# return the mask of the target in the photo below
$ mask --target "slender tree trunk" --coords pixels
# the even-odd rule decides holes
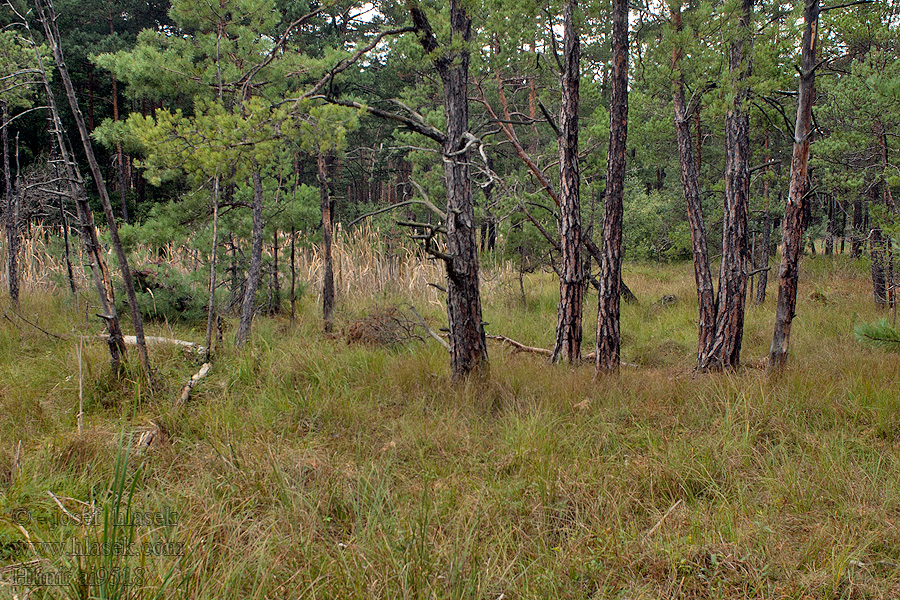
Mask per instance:
[[[273,233],[273,311],[276,315],[281,313],[281,296],[278,258],[279,252],[279,233],[276,227]]]
[[[691,116],[688,112],[685,99],[685,82],[681,67],[681,50],[676,48],[673,52],[673,65],[677,71],[678,77],[673,87],[673,101],[675,125],[681,168],[681,176],[691,236],[692,251],[699,312],[698,347],[698,365],[701,357],[707,354],[712,343],[715,329],[716,309],[699,181],[699,176],[695,159],[690,123]],[[682,22],[680,4],[672,11],[677,31],[682,32]],[[692,110],[700,110],[697,106]]]
[[[239,348],[245,343],[249,336],[253,317],[256,310],[256,294],[260,279],[261,271],[263,236],[263,191],[259,165],[254,164],[252,175],[254,193],[252,207],[252,226],[251,257],[246,286],[244,293],[238,330],[236,335],[235,346]]]
[[[14,192],[10,166],[8,132],[9,120],[8,105],[6,101],[0,101],[0,115],[2,115],[2,145],[4,177],[5,185],[4,189],[5,197],[5,219],[8,247],[8,282],[10,298],[14,307],[18,308],[19,304],[18,242],[18,229],[16,203],[16,196]]]
[[[36,52],[37,60],[40,67],[44,87],[52,119],[54,140],[63,164],[70,195],[76,204],[80,232],[90,264],[102,315],[109,333],[108,342],[112,372],[120,373],[121,358],[125,353],[126,349],[116,309],[113,288],[108,269],[104,260],[91,209],[83,189],[83,181],[67,148],[63,134],[62,125],[52,89],[47,78],[40,53]]]
[[[805,221],[807,198],[810,188],[808,165],[813,132],[812,125],[812,109],[815,93],[814,87],[819,8],[819,0],[805,0],[804,19],[804,30],[801,45],[801,64],[797,116],[795,128],[789,194],[786,204],[782,232],[782,258],[779,273],[779,288],[773,337],[769,355],[768,370],[773,373],[782,370],[786,364],[788,355],[792,320],[795,314],[799,265]]]
[[[885,255],[885,236],[883,236],[881,229],[876,227],[872,229],[870,234],[871,258],[871,272],[872,276],[874,300],[877,307],[884,308],[887,304],[888,299],[887,294],[887,277]]]
[[[52,0],[35,0],[35,6],[42,22],[55,59],[58,72],[66,90],[71,110],[82,141],[84,150],[101,200],[114,250],[117,257],[130,309],[141,361],[147,379],[153,385],[154,381],[146,345],[141,315],[134,288],[134,283],[125,252],[118,234],[118,229],[105,183],[100,168],[93,151],[91,140],[79,107],[77,97],[65,63],[58,30],[56,24],[56,16],[53,9]]]
[[[228,269],[230,273],[230,279],[229,286],[231,293],[231,298],[228,303],[229,308],[234,307],[238,302],[238,297],[241,287],[241,283],[238,277],[238,254],[237,247],[232,234],[229,230],[228,235],[228,246],[231,250],[231,260]]]
[[[759,259],[755,268],[760,269],[757,285],[755,301],[757,305],[761,305],[765,302],[767,289],[768,271],[764,269],[768,266],[770,253],[772,225],[770,211],[766,210],[763,216],[762,223],[762,238],[759,251]]]
[[[580,177],[578,160],[580,52],[580,39],[574,23],[575,0],[570,0],[566,4],[564,22],[564,68],[561,79],[562,87],[562,99],[560,113],[561,134],[558,141],[560,162],[560,217],[559,226],[561,255],[560,282],[560,296],[555,346],[551,358],[553,362],[566,361],[572,363],[580,361],[582,333],[582,316],[584,285],[581,250]]]
[[[44,65],[41,53],[36,49],[35,54],[50,111],[53,127],[54,140],[64,167],[71,197],[75,201],[81,234],[90,264],[101,310],[109,335],[107,341],[110,355],[111,369],[115,374],[120,372],[121,358],[125,353],[124,339],[116,310],[112,283],[102,253],[91,209],[83,190],[83,181],[65,143],[60,115]]]
[[[628,0],[613,0],[612,15],[612,54],[613,70],[611,78],[610,129],[607,170],[605,215],[599,278],[596,365],[598,371],[618,371],[620,364],[620,288],[621,282],[623,209],[628,109]]]
[[[322,248],[324,265],[322,297],[324,332],[332,333],[334,318],[334,302],[335,298],[332,249],[333,226],[328,176],[325,156],[320,152],[317,157],[317,171],[320,189],[320,203],[322,220],[323,236]]]
[[[215,317],[216,264],[217,260],[218,234],[218,215],[220,183],[220,178],[218,172],[214,178],[213,186],[213,234],[210,252],[210,262],[209,285],[208,313],[205,342],[206,344],[207,360],[211,359],[212,349],[212,335]]]
[[[729,64],[734,90],[734,101],[725,118],[726,145],[725,184],[725,205],[723,215],[723,241],[716,315],[716,328],[713,344],[699,362],[700,369],[734,369],[739,367],[743,333],[748,271],[751,264],[748,240],[749,210],[749,121],[746,104],[749,93],[750,59],[752,39],[748,34],[753,11],[753,0],[744,0],[738,35],[729,45]]]
[[[826,230],[824,249],[824,255],[829,256],[833,255],[835,232],[836,227],[835,218],[835,203],[832,195],[828,193],[826,203],[826,211],[827,215]]]
[[[129,216],[127,204],[125,168],[125,159],[123,149],[120,143],[116,143],[116,148],[118,179],[118,184],[120,199],[120,206],[122,218],[125,223],[129,223]],[[119,122],[118,94],[117,87],[117,80],[114,74],[111,76],[112,94],[113,118],[115,122]],[[112,8],[110,4],[108,15],[109,27],[111,36],[115,34]]]
[[[72,294],[75,296],[77,291],[71,260],[71,253],[69,239],[69,227],[65,211],[63,194],[59,193],[59,204],[61,224],[64,242],[65,258],[66,263],[68,280]],[[55,176],[59,179],[59,173]],[[57,191],[59,191],[59,187],[57,184]]]
[[[839,252],[842,256],[845,251],[846,232],[847,218],[847,213],[846,209],[843,204],[839,204],[840,210],[841,219],[840,234],[840,245]]]
[[[863,201],[862,197],[857,197],[854,201],[854,206],[851,237],[851,256],[855,259],[860,257],[862,252],[862,241],[863,237],[862,233],[864,229],[863,208]]]
[[[296,286],[295,263],[295,244],[296,232],[292,225],[291,233],[290,252],[291,274],[290,307],[291,305],[291,321],[295,321],[296,309]]]
[[[485,199],[484,214],[484,218],[481,229],[481,251],[493,252],[495,248],[496,238],[496,216],[492,213],[493,193],[496,183],[492,179],[483,189]],[[487,165],[489,169],[493,170],[494,165],[492,156],[488,156]]]
[[[771,156],[770,151],[770,139],[767,131],[765,138],[765,160],[766,164],[763,184],[764,214],[761,224],[762,230],[762,240],[755,263],[755,269],[759,269],[755,301],[756,305],[761,305],[765,302],[768,279],[768,269],[770,252],[772,224],[770,207],[771,185],[769,177]]]
[[[462,0],[450,0],[450,21],[451,41],[447,48],[440,48],[424,13],[415,0],[408,0],[408,6],[423,49],[433,57],[433,63],[442,80],[447,128],[442,150],[447,192],[447,239],[448,255],[445,259],[448,281],[447,305],[450,336],[451,373],[457,380],[486,366],[488,357],[481,305],[475,224],[466,134],[468,129],[468,78],[472,21]]]
[[[889,234],[884,236],[881,242],[882,247],[881,256],[882,267],[884,278],[884,299],[887,306],[895,308],[895,295],[893,269],[893,243]],[[886,127],[879,118],[875,123],[875,128],[881,150],[882,166],[885,173],[890,169]],[[898,213],[898,209],[894,201],[889,182],[882,176],[881,186],[882,190],[882,202],[895,217]],[[896,311],[893,316],[896,318]],[[873,268],[875,262],[873,258]]]

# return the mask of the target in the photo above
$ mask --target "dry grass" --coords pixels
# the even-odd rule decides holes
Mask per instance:
[[[552,366],[542,359],[491,345],[490,377],[451,386],[445,352],[430,339],[393,349],[349,344],[320,335],[316,299],[305,297],[296,323],[280,318],[259,318],[250,348],[221,356],[184,411],[173,409],[174,396],[196,367],[175,350],[153,347],[164,390],[146,391],[134,366],[123,384],[108,381],[102,345],[86,347],[86,434],[76,436],[77,370],[73,342],[0,325],[0,514],[26,507],[36,514],[59,515],[46,490],[69,502],[103,500],[113,476],[118,430],[133,437],[152,421],[160,426],[159,442],[131,460],[130,475],[137,475],[133,504],[141,510],[176,509],[181,517],[176,527],[140,529],[139,535],[187,541],[187,557],[148,557],[145,581],[117,597],[152,598],[171,568],[176,576],[161,594],[167,598],[792,598],[897,598],[900,592],[900,395],[897,391],[900,357],[860,346],[852,338],[852,323],[875,318],[864,264],[820,258],[805,260],[789,371],[776,381],[755,367],[731,374],[693,376],[696,309],[689,265],[628,265],[624,276],[642,304],[623,306],[624,359],[641,366],[596,381],[591,366]],[[388,258],[366,248],[373,240],[354,233],[340,239],[339,327],[392,297],[415,303],[434,324],[444,315],[432,283],[442,281],[439,268],[412,253]],[[487,270],[485,313],[491,331],[547,348],[554,338],[556,283],[548,273],[528,276],[528,303],[521,305],[514,270]],[[56,295],[26,294],[23,311],[54,332],[71,329],[82,311]],[[773,313],[772,299],[747,313],[744,359],[749,363],[765,356]],[[0,523],[0,565],[34,559],[8,521]],[[29,523],[24,528],[32,538],[55,540],[87,535],[76,528]],[[585,346],[593,344],[594,295],[587,298]],[[61,589],[36,588],[32,597],[78,597]],[[318,264],[313,254],[304,256],[304,277],[315,280]],[[150,331],[198,340],[200,331]],[[675,295],[679,302],[659,305],[663,295]]]

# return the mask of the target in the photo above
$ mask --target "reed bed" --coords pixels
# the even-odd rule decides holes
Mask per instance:
[[[444,266],[440,261],[429,258],[415,243],[397,234],[390,236],[368,224],[364,224],[347,231],[339,223],[335,230],[332,252],[336,294],[341,301],[365,301],[402,296],[431,305],[439,305],[444,294],[437,286],[446,287]],[[55,293],[68,289],[65,247],[61,230],[57,227],[35,225],[21,235],[19,243],[19,267],[20,289],[26,293],[46,292]],[[130,247],[131,266],[138,269],[151,265],[164,266],[185,275],[208,268],[209,252],[198,251],[188,239],[183,245],[171,242],[161,247],[140,243]],[[319,291],[324,271],[324,258],[321,246],[314,244],[298,244],[294,264],[297,280],[312,289]],[[482,273],[482,292],[487,298],[503,287],[510,285],[517,276],[515,268],[509,261],[493,260]],[[81,240],[73,230],[69,235],[70,257],[75,285],[80,289],[90,286],[91,273]],[[288,283],[290,275],[289,234],[280,234],[279,239],[279,270],[284,282]],[[264,263],[272,265],[273,247],[267,243],[263,248]],[[0,272],[0,286],[8,288],[8,272],[5,267]],[[4,244],[0,250],[0,261],[7,266],[8,247]],[[224,268],[227,259],[223,248],[219,247],[219,265]],[[112,248],[104,248],[106,261],[114,262]]]

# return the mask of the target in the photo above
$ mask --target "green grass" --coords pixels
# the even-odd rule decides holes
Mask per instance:
[[[773,381],[759,366],[768,349],[774,312],[774,285],[764,306],[748,306],[743,358],[750,367],[735,374],[694,375],[696,305],[690,265],[626,265],[625,278],[642,303],[623,306],[623,359],[638,366],[624,368],[619,376],[595,379],[592,366],[550,366],[542,358],[490,345],[490,377],[452,385],[445,352],[430,339],[393,350],[355,345],[319,334],[315,294],[304,298],[294,325],[285,318],[258,318],[251,343],[242,353],[224,350],[183,411],[173,407],[180,388],[200,365],[176,349],[155,346],[150,353],[163,387],[148,391],[134,362],[122,382],[110,380],[103,344],[85,345],[85,432],[76,435],[78,372],[74,339],[56,340],[21,322],[0,324],[0,564],[11,565],[36,558],[24,540],[62,540],[100,534],[65,521],[48,490],[73,511],[80,501],[109,507],[114,489],[132,485],[131,510],[178,512],[177,526],[139,528],[139,539],[184,541],[186,556],[123,557],[118,567],[141,570],[142,580],[118,589],[122,598],[457,598],[896,598],[900,592],[900,357],[855,342],[853,325],[878,319],[865,269],[842,257],[805,259],[788,372]],[[529,275],[527,303],[522,304],[514,271],[487,280],[484,292],[488,331],[547,348],[553,342],[558,285],[551,274]],[[24,297],[23,314],[50,332],[84,334],[84,294],[78,302],[51,296]],[[406,298],[360,295],[339,300],[339,326],[374,306]],[[120,431],[131,441],[153,421],[162,433],[145,453],[132,449],[123,475]],[[588,294],[585,318],[585,352],[593,345],[597,296]],[[64,523],[29,522],[18,529],[10,517],[22,508]],[[153,325],[150,334],[200,340],[203,332]],[[417,297],[413,301],[435,328],[441,323],[441,307]],[[35,588],[30,598],[79,597],[71,588]],[[679,298],[671,307],[655,304],[663,294]],[[0,597],[12,597],[15,588],[0,584]]]

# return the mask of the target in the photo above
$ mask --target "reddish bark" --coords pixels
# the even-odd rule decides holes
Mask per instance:
[[[573,13],[577,4],[576,0],[569,0],[565,8],[564,27],[564,69],[562,75],[562,99],[560,113],[559,155],[560,159],[560,219],[559,223],[561,262],[559,275],[560,283],[560,296],[555,346],[552,355],[552,361],[577,362],[580,358],[584,280],[582,268],[580,199],[579,190],[580,178],[578,161],[580,50],[580,41],[574,25]]]
[[[804,14],[804,31],[801,44],[801,66],[797,116],[795,128],[789,191],[783,223],[782,244],[782,257],[779,275],[779,288],[774,331],[769,355],[768,370],[773,373],[782,370],[787,362],[792,321],[795,314],[799,266],[810,185],[808,172],[810,149],[812,138],[812,107],[814,102],[815,62],[818,28],[819,0],[806,0]]]
[[[715,329],[716,309],[700,190],[698,169],[692,145],[693,141],[690,128],[691,110],[698,111],[699,107],[688,108],[685,98],[685,82],[681,67],[681,52],[677,48],[673,53],[673,65],[678,75],[673,87],[673,101],[675,126],[680,160],[683,191],[686,204],[691,237],[694,270],[699,312],[698,343],[698,364],[701,357],[707,354],[712,343]],[[672,10],[677,32],[682,30],[680,5]]]
[[[600,284],[598,304],[596,365],[598,371],[618,371],[620,364],[620,284],[621,280],[623,207],[627,130],[628,94],[628,0],[613,0],[613,29],[612,36],[613,70],[611,78],[612,89],[610,107],[610,133],[607,166],[604,229],[600,268]]]
[[[754,0],[743,0],[743,10],[736,38],[729,44],[729,64],[734,90],[733,103],[725,118],[726,149],[725,170],[725,203],[723,215],[723,239],[714,340],[707,352],[700,356],[699,369],[733,369],[739,367],[743,332],[748,273],[751,265],[749,247],[749,120],[746,103],[749,94],[750,52],[752,41],[748,34]]]

